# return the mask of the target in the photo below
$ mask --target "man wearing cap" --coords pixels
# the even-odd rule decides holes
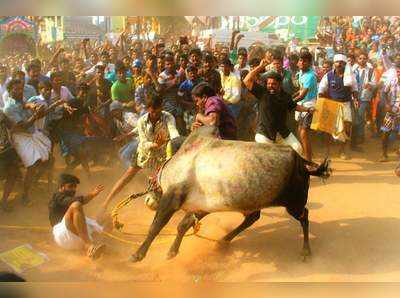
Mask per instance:
[[[85,250],[88,257],[92,259],[97,259],[104,251],[105,246],[101,244],[94,244],[92,236],[93,232],[102,232],[103,228],[96,221],[85,216],[83,207],[103,191],[104,186],[100,185],[96,186],[93,191],[85,196],[76,196],[76,190],[80,180],[75,176],[67,174],[61,174],[59,180],[59,186],[58,191],[54,193],[48,205],[49,215],[49,220],[52,227],[52,231],[53,237],[57,245],[68,250]]]
[[[358,89],[356,80],[353,73],[350,69],[346,71],[347,56],[341,54],[336,54],[334,57],[334,69],[325,74],[320,83],[318,92],[320,97],[326,97],[343,104],[344,108],[344,122],[346,135],[350,137],[352,132],[352,103],[357,109],[359,105],[358,100]],[[342,159],[349,159],[349,156],[345,149],[346,142],[341,144],[340,155]]]
[[[266,85],[261,85],[255,82],[258,73],[263,72],[269,63],[265,58],[260,62],[259,66],[252,70],[245,78],[243,82],[252,94],[253,93],[258,100],[258,120],[255,141],[259,143],[272,143],[276,142],[278,133],[283,140],[283,143],[292,147],[299,155],[303,155],[302,145],[289,130],[286,123],[287,115],[288,111],[296,109],[295,110],[302,112],[307,112],[312,114],[314,110],[313,106],[308,108],[295,103],[290,96],[281,89],[282,78],[277,72],[269,71],[263,78]]]

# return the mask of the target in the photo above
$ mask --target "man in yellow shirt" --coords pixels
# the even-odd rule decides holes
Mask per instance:
[[[154,171],[160,165],[170,156],[167,156],[167,145],[169,141],[177,138],[180,136],[176,127],[175,120],[172,114],[162,110],[162,98],[159,96],[153,96],[146,101],[147,113],[140,117],[137,124],[137,130],[139,142],[137,152],[133,157],[131,165],[115,184],[103,203],[100,214],[104,213],[111,201],[132,179],[140,170],[146,168]],[[136,129],[124,136],[128,137],[136,133]]]
[[[143,84],[142,65],[141,61],[138,59],[137,59],[133,61],[132,66],[132,77],[133,85],[135,90],[142,84]]]
[[[228,58],[224,58],[221,63],[221,69],[220,73],[221,77],[221,84],[222,86],[221,95],[228,107],[233,116],[236,118],[239,116],[241,106],[240,101],[241,87],[241,83],[240,79],[233,71],[233,64]]]
[[[233,66],[230,60],[227,58],[221,62],[222,71],[220,72],[221,78],[221,83],[222,87],[221,94],[225,103],[226,103],[230,111],[235,118],[237,118],[240,112],[241,105],[240,101],[241,95],[241,83],[240,79],[232,70]],[[218,92],[218,90],[215,91]]]

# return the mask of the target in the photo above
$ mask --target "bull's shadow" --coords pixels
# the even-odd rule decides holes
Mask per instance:
[[[388,273],[400,270],[400,219],[389,217],[384,218],[370,217],[364,217],[355,219],[346,219],[321,223],[310,222],[311,247],[313,255],[309,262],[303,263],[300,257],[300,253],[302,245],[302,238],[301,227],[295,220],[289,219],[271,224],[267,224],[247,230],[237,238],[233,240],[229,248],[221,254],[228,258],[233,270],[239,268],[241,263],[264,263],[272,265],[276,268],[275,272],[268,271],[264,273],[259,273],[248,278],[248,281],[265,280],[269,278],[280,278],[295,277],[300,278],[315,274],[359,274]],[[238,250],[242,253],[237,256]]]
[[[375,184],[389,184],[398,185],[400,181],[398,177],[395,176],[394,172],[394,168],[389,174],[379,174],[361,175],[355,176],[350,174],[346,175],[338,173],[334,174],[330,179],[326,181],[326,184],[352,184],[356,183]],[[313,187],[318,187],[324,184],[313,184]]]

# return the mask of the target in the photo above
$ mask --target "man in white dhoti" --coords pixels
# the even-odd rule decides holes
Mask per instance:
[[[57,113],[64,108],[69,112],[72,112],[71,107],[66,104],[66,100],[56,100],[56,98],[51,98],[52,90],[52,85],[50,81],[43,81],[38,83],[39,95],[31,97],[25,107],[36,108],[34,107],[42,106],[50,111],[46,116],[35,121],[34,125],[35,129],[43,133],[51,140],[52,146],[50,153],[49,159],[45,166],[41,168],[42,170],[37,176],[37,180],[42,176],[44,172],[47,172],[48,184],[49,191],[53,189],[53,179],[54,163],[53,151],[56,139],[52,133],[51,128],[51,123],[54,118],[57,117]],[[59,107],[60,103],[64,105],[64,107]]]
[[[80,183],[79,179],[75,176],[67,174],[61,174],[60,178],[58,191],[54,193],[48,205],[49,215],[49,220],[52,227],[52,232],[54,240],[58,246],[67,250],[85,250],[88,257],[92,259],[96,259],[102,255],[106,246],[99,243],[95,244],[92,235],[95,232],[102,233],[103,227],[94,220],[86,217],[83,206],[91,201],[103,191],[104,186],[99,185],[91,192],[84,196],[76,196],[77,185]]]
[[[34,122],[45,115],[43,107],[39,109],[37,105],[31,104],[26,106],[23,102],[23,82],[17,79],[13,79],[9,83],[7,87],[9,95],[12,100],[8,101],[4,108],[4,113],[11,124],[11,138],[13,145],[21,160],[24,166],[27,170],[25,174],[24,181],[23,191],[21,199],[23,204],[29,204],[30,202],[28,194],[32,182],[36,175],[39,166],[44,162],[48,160],[51,148],[51,140],[35,127]]]

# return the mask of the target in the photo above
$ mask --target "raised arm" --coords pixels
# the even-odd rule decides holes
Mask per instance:
[[[82,204],[86,204],[88,203],[104,190],[104,186],[102,185],[97,185],[94,189],[94,190],[89,193],[85,196],[83,197]]]
[[[82,43],[82,47],[84,55],[86,62],[89,58],[89,52],[87,46],[87,40],[83,40]]]
[[[17,121],[19,122],[11,121],[12,120],[7,121],[8,126],[10,127],[10,131],[13,133],[18,132],[26,132],[28,128],[32,126],[36,120],[40,119],[40,112],[34,113],[31,117],[24,121]],[[6,111],[6,115],[7,117],[7,113]],[[43,105],[43,107],[42,110],[44,107]]]
[[[204,125],[213,126],[218,126],[220,118],[218,113],[214,112],[213,112],[206,115],[199,113],[196,116],[196,122],[198,122]]]
[[[235,39],[236,35],[240,33],[240,31],[236,30],[232,32],[230,46],[230,51],[232,51],[235,47]]]
[[[243,82],[246,87],[248,90],[252,90],[253,88],[254,82],[258,74],[264,71],[265,71],[265,67],[269,64],[266,59],[262,59],[260,63],[257,67],[250,71],[244,79]]]
[[[59,56],[64,50],[62,47],[59,47],[54,54],[51,59],[49,63],[49,65],[50,67],[54,65]]]

